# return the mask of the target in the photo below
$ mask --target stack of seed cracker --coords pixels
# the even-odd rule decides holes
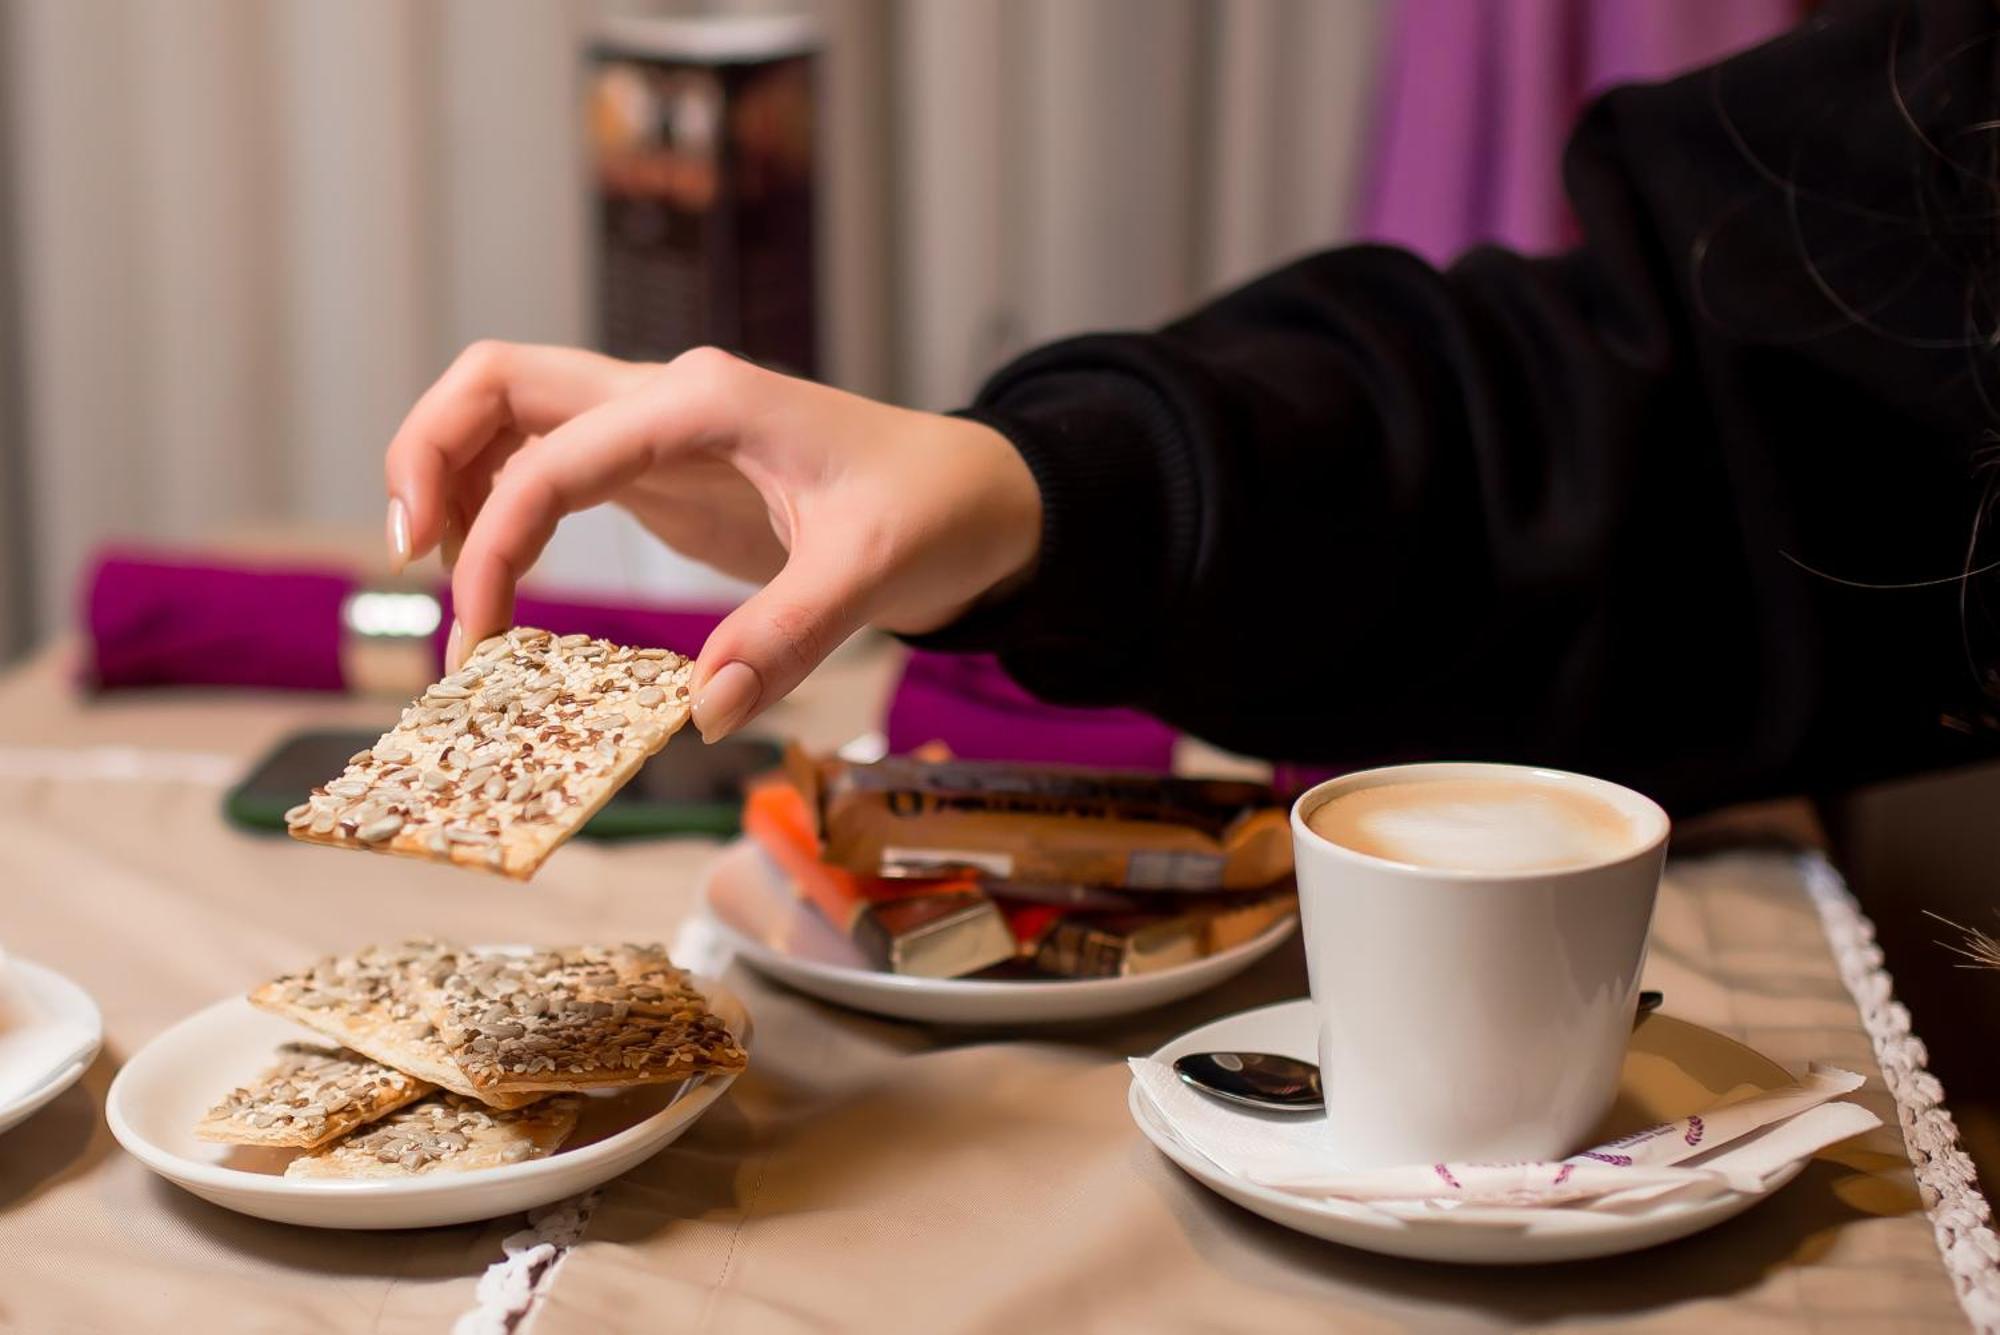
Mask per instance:
[[[424,941],[329,958],[252,991],[251,1003],[296,1021],[341,1045],[288,1044],[276,1064],[249,1086],[235,1090],[196,1125],[196,1135],[211,1141],[302,1150],[285,1171],[294,1178],[390,1177],[477,1169],[543,1157],[557,1149],[576,1127],[581,1091],[621,1089],[743,1069],[747,1054],[687,977],[658,946],[574,946],[516,954]]]

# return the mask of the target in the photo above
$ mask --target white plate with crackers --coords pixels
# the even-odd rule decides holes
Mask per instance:
[[[634,1167],[678,1138],[720,1098],[735,1078],[728,1070],[622,1089],[558,1093],[517,1109],[492,1108],[441,1089],[423,1095],[394,1089],[398,1074],[325,1041],[278,1015],[233,996],[193,1015],[153,1039],[123,1066],[106,1097],[106,1117],[117,1141],[151,1170],[205,1200],[245,1214],[289,1224],[344,1229],[410,1228],[458,1224],[523,1211],[583,1192]],[[275,1074],[274,1056],[308,1080],[357,1063],[375,1073],[361,1091],[392,1111],[315,1149],[215,1142],[204,1135],[228,1108],[224,1095],[241,1104],[246,1090]],[[693,984],[739,1046],[748,1049],[751,1023],[740,999],[716,981],[696,978]],[[431,1156],[455,1153],[478,1165],[449,1171],[417,1171],[428,1145]]]
[[[872,967],[859,948],[801,900],[782,870],[753,842],[746,839],[729,846],[708,866],[702,886],[702,915],[696,922],[714,934],[725,948],[763,973],[813,997],[875,1014],[936,1024],[1005,1025],[1076,1022],[1130,1014],[1193,996],[1243,971],[1283,944],[1296,931],[1297,915],[1290,913],[1249,939],[1219,952],[1149,973],[1079,980],[932,978],[895,974]]]

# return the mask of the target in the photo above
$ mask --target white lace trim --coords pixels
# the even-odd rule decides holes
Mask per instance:
[[[1944,1261],[1967,1317],[1981,1331],[2000,1332],[2000,1242],[1991,1227],[1991,1210],[1978,1185],[1974,1164],[1962,1149],[1938,1079],[1927,1070],[1927,1050],[1912,1032],[1909,1011],[1894,999],[1892,983],[1872,927],[1838,873],[1822,856],[1808,853],[1799,859],[1808,894],[1817,908],[1843,980],[1858,1007],[1888,1089],[1896,1103],[1907,1152]]]
[[[571,1247],[580,1241],[599,1196],[593,1191],[529,1212],[528,1227],[507,1237],[503,1243],[503,1259],[490,1265],[477,1284],[475,1307],[459,1317],[453,1327],[453,1335],[517,1335],[551,1285],[556,1271]]]

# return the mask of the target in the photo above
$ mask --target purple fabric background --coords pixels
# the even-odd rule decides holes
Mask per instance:
[[[99,556],[87,574],[83,610],[88,644],[85,683],[102,689],[178,685],[336,691],[344,689],[340,660],[340,606],[357,581],[344,571],[319,568],[252,568],[133,550],[111,550]]]
[[[1391,11],[1360,223],[1361,235],[1410,247],[1435,262],[1446,262],[1474,243],[1493,242],[1533,252],[1554,250],[1575,239],[1560,184],[1560,155],[1577,115],[1592,96],[1617,83],[1667,77],[1776,35],[1804,16],[1803,0],[1400,0]]]
[[[667,648],[690,657],[698,655],[708,635],[732,609],[727,607],[683,608],[616,603],[541,595],[523,589],[516,597],[515,624],[540,627],[556,634],[587,634],[621,643]],[[437,591],[444,613],[435,641],[436,658],[441,667],[453,613],[449,586]]]
[[[941,741],[963,758],[1054,762],[1163,771],[1170,768],[1175,731],[1156,720],[1133,711],[1067,709],[1040,703],[1023,690],[989,657],[915,652],[895,687],[884,726],[891,752],[903,753],[932,740]],[[554,598],[523,592],[516,600],[516,622],[563,633],[586,633],[620,642],[662,646],[694,657],[730,608],[674,609]],[[446,615],[436,643],[441,663],[451,612],[449,589],[441,593]]]
[[[83,612],[89,647],[88,682],[101,689],[189,686],[341,691],[340,604],[359,582],[346,572],[311,568],[251,567],[141,551],[111,551],[98,558],[87,581]],[[1163,771],[1170,767],[1175,732],[1156,720],[1130,711],[1065,709],[1036,702],[988,658],[915,653],[895,691],[885,725],[892,749],[900,752],[937,739],[965,758],[1041,761]],[[662,646],[694,656],[729,609],[648,607],[524,593],[517,600],[517,620],[562,634],[586,633],[622,642]],[[433,647],[441,664],[451,613],[449,588],[438,591],[445,615]]]
[[[957,756],[969,759],[1037,761],[1163,772],[1170,770],[1176,730],[1147,715],[1127,710],[1068,709],[1042,703],[1023,690],[988,656],[913,653],[893,697],[886,726],[890,752],[902,754],[932,740],[943,740]]]

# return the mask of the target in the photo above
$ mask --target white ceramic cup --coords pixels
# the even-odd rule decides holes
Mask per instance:
[[[1649,925],[1668,840],[1669,819],[1651,799],[1607,781],[1551,770],[1496,764],[1410,764],[1349,774],[1312,787],[1292,807],[1292,825],[1310,991],[1320,1027],[1319,1053],[1333,1155],[1342,1167],[1357,1169],[1407,1163],[1551,1160],[1578,1150],[1612,1104],[1633,1020]],[[1608,861],[1559,869],[1499,874],[1408,865],[1349,850],[1311,831],[1306,820],[1324,802],[1362,787],[1429,779],[1514,780],[1566,786],[1611,804],[1632,819],[1633,845]]]

